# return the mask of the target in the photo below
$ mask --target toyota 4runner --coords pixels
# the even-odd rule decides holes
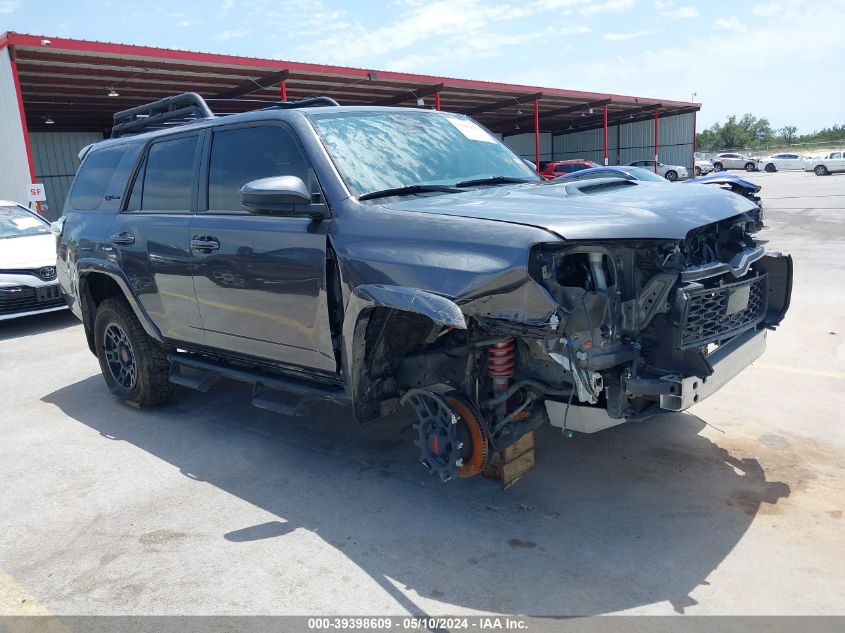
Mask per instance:
[[[568,430],[588,433],[664,411],[681,411],[710,395],[764,352],[767,331],[780,323],[790,303],[792,258],[766,251],[754,235],[763,228],[761,209],[747,198],[709,187],[676,187],[614,178],[549,184],[482,126],[462,115],[418,109],[340,106],[324,97],[216,117],[202,97],[189,93],[115,114],[112,138],[86,148],[57,227],[59,280],[113,395],[141,406],[160,405],[172,397],[175,384],[206,391],[222,376],[252,383],[254,405],[292,415],[317,398],[349,404],[355,419],[363,425],[392,414],[402,402],[415,410],[421,463],[443,480],[479,473],[490,457],[545,422]]]

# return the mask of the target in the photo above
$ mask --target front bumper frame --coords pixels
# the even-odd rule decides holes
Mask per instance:
[[[628,396],[658,396],[661,409],[672,411],[682,411],[703,400],[714,393],[762,355],[765,350],[767,330],[763,329],[756,329],[741,334],[721,345],[705,358],[714,371],[707,377],[670,375],[654,379],[635,378],[625,381],[625,389]]]

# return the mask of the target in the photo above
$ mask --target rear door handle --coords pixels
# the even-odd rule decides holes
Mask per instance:
[[[211,236],[195,235],[191,240],[191,251],[199,253],[211,253],[219,250],[220,244],[218,240]]]
[[[134,244],[135,240],[135,236],[133,234],[126,232],[123,232],[112,235],[110,239],[113,244],[120,245],[129,245]]]

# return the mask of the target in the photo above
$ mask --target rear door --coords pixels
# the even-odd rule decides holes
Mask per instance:
[[[240,189],[246,182],[267,177],[289,175],[298,177],[318,190],[307,158],[292,130],[280,121],[219,126],[209,130],[201,183],[202,210],[194,217],[190,229],[195,264],[194,282],[207,344],[220,349],[287,364],[334,373],[337,369],[329,324],[325,289],[327,233],[331,220],[287,215],[252,215],[240,206]]]
[[[167,339],[192,343],[203,343],[203,333],[193,286],[189,232],[190,219],[195,208],[200,151],[200,133],[195,132],[165,137],[154,141],[147,148],[137,168],[124,210],[116,215],[108,238],[133,291],[142,305]]]

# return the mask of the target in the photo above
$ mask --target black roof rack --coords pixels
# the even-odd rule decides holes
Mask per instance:
[[[197,93],[191,92],[173,96],[118,112],[113,115],[113,124],[111,138],[115,138],[190,123],[197,120],[217,117],[209,106],[209,102],[241,105],[262,106],[251,108],[252,110],[289,109],[322,105],[329,106],[339,105],[335,100],[324,96],[311,97],[297,101],[277,102],[262,100],[226,99],[210,99],[206,100]]]

